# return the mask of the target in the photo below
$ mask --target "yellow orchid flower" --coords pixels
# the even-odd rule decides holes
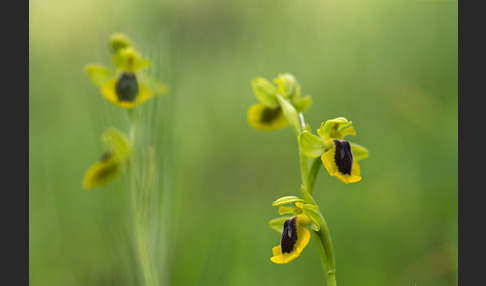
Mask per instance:
[[[301,97],[300,92],[300,86],[291,74],[280,74],[274,81],[277,86],[263,78],[259,77],[252,80],[252,87],[255,95],[259,102],[251,106],[248,111],[248,123],[254,128],[258,130],[267,131],[278,130],[286,127],[290,121],[291,126],[295,125],[297,119],[292,120],[286,112],[285,108],[292,108],[296,118],[298,112],[304,112],[312,103],[310,96]],[[286,105],[282,105],[282,101],[284,101]]]
[[[304,226],[309,223],[309,219],[303,214],[301,214],[289,219],[284,222],[283,230],[281,238],[279,245],[272,248],[273,256],[270,258],[272,262],[279,264],[283,264],[288,263],[299,257],[302,252],[307,245],[310,239],[310,231]]]
[[[360,171],[360,167],[356,160],[353,160],[353,155],[350,143],[344,140],[336,140],[335,138],[333,147],[322,154],[321,159],[324,166],[330,175],[335,177],[345,183],[352,183],[357,182],[361,180]]]
[[[131,149],[127,137],[122,133],[116,129],[110,127],[103,135],[103,140],[108,146],[107,150],[100,159],[89,168],[86,172],[82,183],[84,188],[88,190],[101,186],[102,186],[119,176],[123,170],[125,162],[130,156]]]
[[[149,77],[140,75],[139,71],[149,66],[151,62],[146,58],[142,58],[138,52],[131,46],[118,46],[112,56],[112,62],[118,69],[111,69],[101,65],[93,64],[86,65],[85,72],[93,83],[100,87],[101,94],[108,100],[115,105],[123,108],[130,109],[148,100],[156,95],[163,95],[169,90],[165,84]]]
[[[321,124],[317,132],[320,135],[315,135],[307,130],[303,131],[298,138],[299,145],[304,154],[309,157],[314,158],[320,157],[324,166],[330,175],[335,177],[345,183],[353,183],[358,182],[362,179],[360,166],[357,162],[368,157],[368,150],[357,144],[342,139],[348,135],[356,135],[356,131],[352,125],[352,122],[343,117],[338,117]]]

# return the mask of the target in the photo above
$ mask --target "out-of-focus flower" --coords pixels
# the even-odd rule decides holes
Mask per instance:
[[[103,135],[103,140],[107,145],[107,149],[101,158],[86,171],[83,182],[83,187],[88,190],[100,186],[102,186],[111,181],[120,175],[124,168],[124,164],[129,157],[131,150],[128,140],[125,135],[116,129],[110,127]]]
[[[150,65],[149,59],[141,57],[128,38],[124,38],[122,33],[111,37],[109,46],[112,53],[111,61],[116,68],[115,69],[96,64],[90,64],[85,67],[85,72],[93,83],[100,87],[101,94],[113,104],[127,109],[131,109],[139,104],[144,102],[156,95],[162,95],[167,93],[168,87],[163,83],[139,72]]]

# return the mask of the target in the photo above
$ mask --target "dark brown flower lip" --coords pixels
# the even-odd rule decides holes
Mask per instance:
[[[333,140],[336,148],[335,155],[334,159],[340,173],[345,174],[351,175],[352,168],[353,162],[353,156],[349,142],[348,142],[344,140]]]
[[[277,118],[281,111],[281,107],[279,106],[275,107],[277,108],[273,108],[265,107],[263,110],[260,121],[263,123],[268,124],[269,124],[275,120]]]
[[[289,219],[285,221],[282,235],[280,244],[281,246],[282,253],[289,253],[293,251],[294,249],[295,244],[298,238],[297,234],[296,221],[296,217],[291,218],[293,219]]]
[[[133,102],[135,99],[139,91],[139,88],[137,80],[135,73],[129,72],[124,72],[117,81],[115,87],[117,96],[118,96],[119,101],[124,101]]]

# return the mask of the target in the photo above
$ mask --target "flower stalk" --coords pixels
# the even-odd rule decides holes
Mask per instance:
[[[336,275],[334,253],[331,238],[327,224],[322,214],[319,218],[320,231],[313,231],[318,240],[316,240],[318,247],[321,261],[328,286],[336,286]],[[320,164],[319,160],[313,160],[310,171],[309,173],[309,158],[305,156],[299,145],[300,167],[303,188],[301,188],[301,193],[306,203],[316,205],[312,195],[317,172],[319,168]],[[303,126],[305,126],[305,122],[302,113],[300,117]]]
[[[269,258],[273,262],[279,264],[289,263],[298,257],[306,246],[310,237],[309,226],[313,232],[317,243],[327,286],[336,286],[336,270],[334,252],[330,234],[327,224],[313,196],[313,190],[320,166],[324,165],[329,174],[345,183],[354,183],[361,180],[360,165],[356,162],[369,156],[367,149],[359,145],[342,139],[348,135],[357,135],[351,122],[343,117],[335,118],[322,123],[317,135],[312,134],[303,114],[313,104],[310,95],[302,96],[300,85],[292,75],[287,73],[279,75],[274,81],[276,87],[263,78],[255,78],[252,82],[253,91],[259,103],[251,106],[248,112],[248,123],[257,130],[270,131],[284,128],[288,125],[296,136],[299,150],[301,185],[301,193],[302,199],[294,196],[285,196],[274,201],[272,205],[279,207],[278,211],[280,215],[287,214],[292,214],[292,216],[279,217],[270,221],[269,226],[281,234],[280,245],[272,248],[273,257]]]
[[[149,218],[148,214],[150,210],[150,200],[146,200],[144,197],[151,193],[151,188],[147,186],[154,180],[152,175],[155,167],[150,161],[148,168],[149,173],[145,176],[140,176],[137,169],[137,153],[133,151],[129,163],[129,169],[128,176],[132,209],[133,221],[135,228],[135,238],[137,249],[145,286],[158,285],[157,271],[154,271],[153,261],[150,254],[154,252],[150,248],[151,245],[149,237]],[[134,114],[132,110],[128,111],[130,120],[130,129],[129,133],[130,143],[133,150],[137,150],[136,132],[137,128],[137,122]]]
[[[159,273],[160,267],[156,265],[160,256],[156,253],[159,236],[153,236],[157,229],[156,201],[157,191],[156,185],[157,175],[156,153],[153,144],[146,142],[144,129],[145,125],[140,109],[134,108],[157,96],[165,95],[169,88],[162,82],[140,71],[150,66],[150,60],[141,56],[130,39],[122,34],[116,33],[111,36],[108,47],[112,55],[111,60],[114,67],[111,68],[96,64],[90,64],[85,67],[85,71],[91,81],[100,88],[101,95],[114,105],[125,110],[127,117],[128,135],[113,128],[104,133],[103,140],[108,144],[108,149],[100,160],[91,166],[86,173],[83,183],[84,189],[91,189],[106,184],[122,174],[126,174],[127,192],[130,201],[128,206],[132,215],[133,240],[137,264],[138,275],[141,285],[152,286],[160,286]]]

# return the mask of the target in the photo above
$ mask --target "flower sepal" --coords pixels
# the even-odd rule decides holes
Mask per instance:
[[[116,76],[116,74],[114,70],[101,65],[95,64],[89,64],[85,66],[85,72],[92,83],[100,87],[105,83],[112,79]]]
[[[297,135],[301,133],[303,127],[301,126],[299,116],[297,111],[293,105],[286,99],[279,94],[277,94],[277,98],[282,109],[284,115],[295,134]]]
[[[351,146],[351,148],[353,155],[354,160],[359,161],[365,159],[369,156],[369,152],[368,149],[358,144],[353,142],[349,142]]]
[[[284,216],[280,217],[270,220],[269,223],[270,228],[280,233],[284,232],[283,231],[283,226],[285,221],[292,218],[294,216]]]
[[[109,150],[113,153],[117,161],[122,162],[126,160],[130,155],[131,151],[131,147],[128,139],[126,135],[120,131],[115,128],[109,128],[103,133],[102,139],[107,145]]]
[[[159,95],[157,96],[165,95],[169,92],[169,88],[167,84],[164,83],[153,78],[147,77],[141,77],[140,81],[142,85],[146,86],[148,89],[152,91],[154,95]]]
[[[251,83],[255,95],[259,102],[265,106],[271,108],[277,108],[279,104],[277,97],[276,98],[277,93],[277,89],[274,85],[264,78],[259,77],[253,79]]]
[[[279,74],[279,76],[278,77],[274,79],[274,81],[277,85],[277,89],[279,94],[285,98],[292,98],[295,96],[300,97],[300,86],[293,75],[289,73],[284,73],[286,74]]]
[[[319,231],[321,227],[321,224],[323,220],[323,218],[318,206],[317,205],[307,204],[303,204],[302,209],[303,213],[309,218],[310,222],[309,224],[312,230],[317,231]]]
[[[298,112],[304,113],[312,104],[312,97],[309,95],[307,95],[303,97],[298,96],[300,97],[295,96],[295,97],[290,100]]]
[[[325,151],[326,150],[324,146],[322,138],[318,136],[313,134],[309,131],[308,130],[304,130],[298,137],[298,143],[302,152],[303,152],[305,156],[312,158],[315,158],[321,156]]]

